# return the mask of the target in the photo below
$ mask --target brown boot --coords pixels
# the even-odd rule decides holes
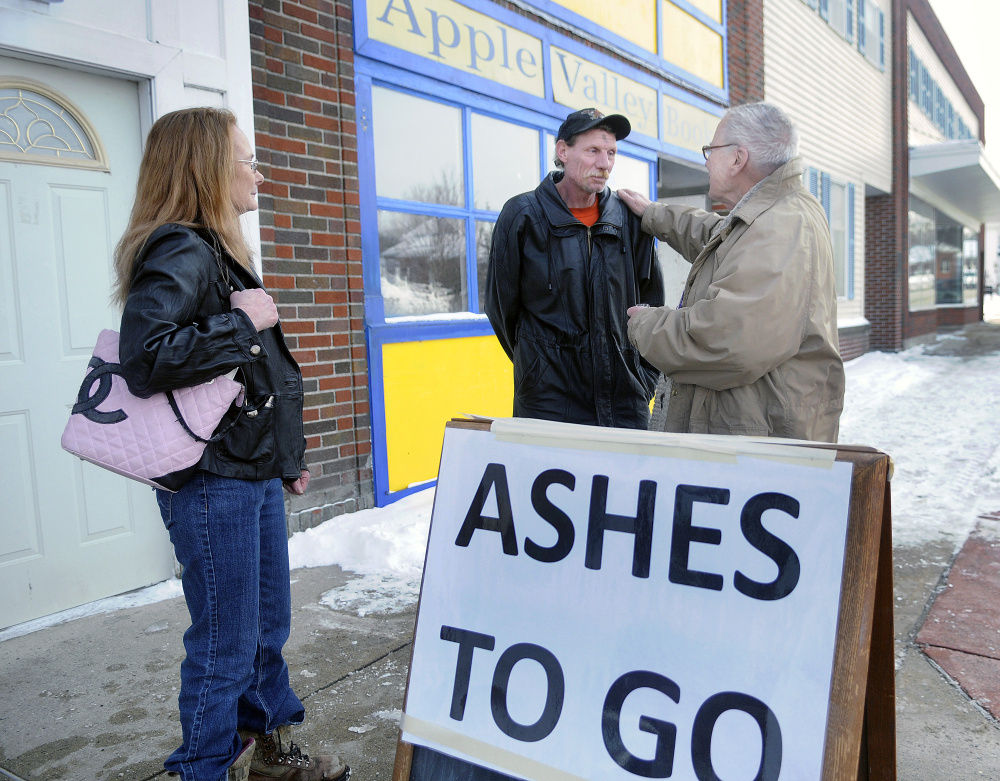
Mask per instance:
[[[233,764],[229,767],[227,775],[227,781],[248,781],[250,765],[255,749],[255,740],[251,737],[247,737],[243,739],[243,747]]]
[[[244,731],[240,732],[241,737],[255,739],[255,749],[249,769],[249,781],[347,781],[350,776],[350,769],[335,755],[319,755],[312,757],[301,752],[300,748],[291,739],[291,727],[286,725],[276,729],[269,735],[261,735]]]

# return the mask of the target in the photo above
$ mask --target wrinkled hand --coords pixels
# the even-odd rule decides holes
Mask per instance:
[[[290,480],[283,480],[283,486],[286,491],[295,495],[301,495],[305,493],[310,479],[310,473],[306,470],[301,470],[300,477],[294,481]]]
[[[627,316],[631,319],[633,316],[642,311],[650,308],[648,304],[643,304],[639,305],[636,305],[628,308],[626,311]]]
[[[651,203],[650,199],[640,193],[627,189],[624,188],[617,190],[617,194],[635,215],[641,218]]]
[[[258,332],[274,326],[279,320],[277,309],[271,296],[265,290],[257,288],[235,291],[230,295],[230,302],[233,309],[242,309],[251,320],[255,328]]]

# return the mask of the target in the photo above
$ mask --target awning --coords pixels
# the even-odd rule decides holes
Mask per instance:
[[[1000,175],[986,156],[984,147],[976,138],[910,148],[910,177],[939,198],[952,204],[959,209],[982,222],[1000,222]]]

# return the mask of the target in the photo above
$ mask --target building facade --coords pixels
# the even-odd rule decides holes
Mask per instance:
[[[99,329],[118,325],[108,304],[111,250],[127,219],[143,137],[156,116],[198,103],[229,106],[253,136],[266,181],[245,230],[260,250],[261,271],[305,380],[310,491],[288,499],[290,533],[340,514],[389,503],[434,483],[445,421],[466,414],[505,416],[512,410],[512,370],[483,313],[482,289],[492,227],[505,200],[535,187],[551,168],[556,130],[569,111],[587,107],[628,116],[634,132],[620,144],[611,187],[628,186],[659,200],[711,206],[701,151],[728,105],[766,99],[784,107],[799,126],[809,186],[826,208],[836,253],[841,349],[846,359],[872,349],[896,350],[982,316],[983,222],[1000,218],[997,178],[983,151],[983,104],[925,0],[336,0],[88,0],[0,0],[0,449],[0,589],[15,596],[0,608],[0,627],[163,579],[173,570],[169,545],[149,491],[79,462],[58,449],[58,438]],[[678,296],[687,267],[662,243],[659,249],[670,302]],[[22,142],[40,111],[60,141]]]
[[[598,2],[492,2],[488,0],[358,0],[354,2],[252,2],[250,6],[259,157],[269,163],[270,195],[261,210],[265,281],[278,292],[283,321],[297,331],[297,357],[316,374],[307,433],[322,470],[313,481],[327,497],[321,508],[305,508],[309,521],[372,501],[380,506],[424,487],[435,477],[445,421],[463,413],[503,417],[511,412],[512,370],[483,313],[482,289],[492,225],[507,198],[535,187],[550,169],[556,128],[570,111],[590,106],[629,117],[634,132],[621,144],[611,186],[628,186],[650,194],[704,198],[707,183],[700,156],[729,100],[731,9],[718,0],[637,0],[612,6]],[[741,94],[760,87],[760,39],[740,48],[757,75],[740,79]]]

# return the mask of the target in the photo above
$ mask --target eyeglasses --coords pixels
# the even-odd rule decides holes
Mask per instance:
[[[249,165],[252,172],[256,172],[258,169],[258,161],[254,155],[250,160],[236,160],[236,162],[245,163]]]
[[[707,161],[712,150],[732,146],[738,146],[738,143],[726,143],[728,144],[712,145],[706,145],[701,147],[701,150],[706,161]]]

